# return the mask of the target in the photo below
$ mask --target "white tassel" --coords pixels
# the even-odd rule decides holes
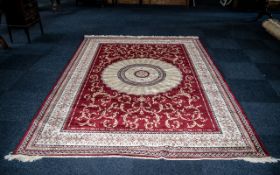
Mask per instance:
[[[140,39],[151,38],[162,38],[181,39],[179,38],[184,39],[197,39],[200,37],[196,36],[146,36],[142,35],[144,36],[140,36],[124,35],[84,35],[85,38],[109,38],[107,37],[114,38],[122,37],[125,38],[136,38]]]
[[[31,162],[44,158],[41,156],[36,156],[20,155],[13,155],[11,152],[10,154],[5,156],[4,158],[9,161],[16,160],[17,160],[21,162]]]
[[[220,158],[211,158],[193,159],[170,159],[162,157],[160,158],[146,158],[140,157],[142,158],[135,157],[117,156],[37,156],[19,155],[14,155],[11,153],[3,158],[9,161],[16,160],[17,160],[21,162],[33,162],[37,160],[39,160],[43,158],[98,158],[102,157],[107,158],[121,158],[140,159],[152,159],[157,160],[161,159],[170,160],[182,160],[189,161],[194,160],[192,161],[205,160],[219,160],[223,161],[236,160],[241,160],[252,163],[276,163],[280,161],[280,159],[271,157],[255,158],[224,158],[226,159]]]
[[[253,163],[276,163],[280,161],[280,159],[275,158],[271,157],[266,157],[262,158],[241,158],[245,161],[247,161]]]

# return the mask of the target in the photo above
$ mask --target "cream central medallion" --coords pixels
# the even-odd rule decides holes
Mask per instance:
[[[102,79],[105,84],[112,89],[124,93],[136,95],[150,95],[165,92],[174,88],[182,81],[182,74],[180,70],[175,66],[169,63],[160,60],[144,58],[138,59],[122,60],[114,63],[106,67],[102,73]]]

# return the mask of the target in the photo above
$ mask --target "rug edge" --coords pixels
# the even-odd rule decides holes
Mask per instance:
[[[164,160],[181,161],[179,160],[190,161],[208,160],[227,161],[243,161],[251,163],[276,163],[280,162],[280,159],[269,156],[265,157],[248,158],[244,157],[228,158],[176,158],[156,157],[147,157],[133,156],[113,155],[108,155],[88,156],[39,156],[30,156],[28,155],[16,154],[11,153],[3,157],[5,160],[10,161],[16,160],[20,162],[29,163],[46,158],[95,158],[115,158],[130,159],[149,160]]]
[[[213,66],[216,70],[214,71],[217,76],[221,76],[220,77],[222,81],[225,85],[224,88],[226,88],[228,90],[229,94],[232,98],[234,102],[237,106],[242,114],[247,123],[249,127],[249,129],[251,129],[254,135],[261,147],[261,148],[266,155],[267,157],[271,156],[267,149],[266,148],[260,136],[253,125],[252,124],[247,115],[247,114],[240,103],[237,98],[234,94],[226,80],[224,76],[221,72],[217,65],[212,56],[209,52],[203,41],[200,39],[198,39],[198,43],[203,47],[199,49],[205,50],[206,56],[208,60]],[[244,126],[246,129],[248,128]]]
[[[52,93],[58,85],[60,81],[65,73],[65,72],[69,67],[71,63],[74,59],[79,53],[87,39],[86,38],[82,38],[74,51],[70,58],[66,63],[62,69],[54,83],[51,88],[48,92],[47,96],[45,97],[43,101],[39,106],[39,107],[36,112],[31,119],[31,121],[28,125],[26,130],[25,130],[24,134],[19,141],[15,148],[12,152],[12,154],[16,155],[20,155],[21,154],[16,154],[31,130],[31,128],[34,123],[38,118],[39,114],[42,110],[46,103],[49,99]]]
[[[150,38],[157,38],[161,39],[161,37],[164,38],[171,39],[169,38],[180,39],[178,38],[185,39],[196,39],[200,42],[207,54],[207,55],[219,74],[223,79],[223,81],[225,84],[233,97],[235,98],[235,95],[232,92],[220,71],[216,65],[212,57],[209,53],[207,49],[203,44],[199,38],[200,37],[194,36],[140,36],[118,35],[85,35],[85,38],[81,41],[73,55],[69,61],[70,62],[76,54],[79,49],[84,41],[88,38],[97,38],[104,37],[104,38],[108,37],[115,38],[113,37],[136,38],[141,38],[145,39]],[[267,157],[250,158],[246,157],[240,158],[208,158],[196,159],[188,158],[190,159],[171,158],[141,158],[143,159],[156,159],[177,160],[246,160],[259,160],[264,159],[271,158],[265,148],[259,136],[255,130],[255,129],[249,120],[243,109],[237,100],[235,99],[235,102],[244,114],[246,120],[250,127],[253,131],[255,136],[257,137],[258,141],[262,146],[262,149],[268,154]],[[38,160],[42,158],[88,158],[85,156],[62,156],[64,157],[58,156],[32,156],[17,154],[16,153],[18,149],[21,145],[23,140],[25,139],[26,135],[30,130],[30,126],[29,126],[24,135],[20,141],[18,145],[12,154],[5,156],[5,159],[10,160],[17,159],[15,160],[26,159],[32,161]],[[142,157],[132,156],[134,157],[128,156],[123,156],[119,155],[119,156],[102,155],[100,156],[89,156],[89,158],[94,157],[117,157],[122,158],[120,157],[129,158],[135,158],[142,159],[140,158]],[[58,81],[60,80],[62,74],[63,74],[69,63],[68,62],[58,77],[57,81]],[[35,114],[30,124],[31,126],[37,117],[37,114]],[[53,89],[57,84],[57,82],[56,82],[53,87],[49,92],[50,94],[53,90]],[[45,102],[46,101],[44,101],[38,111],[39,112],[41,111],[41,107],[44,106]],[[262,163],[262,161],[260,162],[255,162],[258,163]],[[48,99],[48,96],[45,98]],[[278,159],[275,160],[279,161]],[[24,162],[26,161],[21,161]]]
[[[110,38],[108,37],[112,38],[116,38],[120,37],[125,38],[135,38],[139,39],[154,38],[165,39],[163,38],[170,39],[172,38],[177,39],[199,39],[199,36],[172,36],[152,35],[148,36],[150,35],[84,35],[84,38]]]

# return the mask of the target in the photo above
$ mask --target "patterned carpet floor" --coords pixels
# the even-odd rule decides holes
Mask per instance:
[[[261,174],[265,175],[280,174],[280,164],[254,164],[242,161],[183,161],[120,159],[45,159],[30,163],[22,163],[15,161],[9,162],[2,158],[15,148],[31,120],[58,77],[64,67],[76,50],[83,38],[84,34],[105,35],[150,35],[173,36],[199,36],[222,74],[240,103],[249,119],[272,157],[280,157],[280,131],[279,127],[280,99],[280,43],[263,30],[260,22],[248,22],[255,17],[255,13],[234,13],[229,11],[205,9],[194,9],[188,10],[179,7],[167,8],[145,7],[146,8],[132,7],[107,8],[86,7],[82,6],[77,9],[72,2],[63,6],[60,12],[54,13],[45,7],[41,12],[42,20],[46,34],[41,37],[38,25],[31,30],[32,44],[27,44],[25,35],[23,31],[17,31],[14,35],[15,42],[10,50],[0,50],[0,154],[0,174],[90,174],[206,174]],[[8,39],[5,28],[1,27],[1,34]]]

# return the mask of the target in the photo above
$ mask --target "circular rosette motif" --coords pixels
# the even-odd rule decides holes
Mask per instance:
[[[135,58],[137,59],[122,60],[114,63],[106,67],[102,73],[102,79],[105,84],[112,89],[119,92],[136,95],[149,95],[156,94],[168,91],[178,86],[182,80],[182,74],[180,70],[175,66],[171,64],[164,61],[154,59],[142,58]]]

